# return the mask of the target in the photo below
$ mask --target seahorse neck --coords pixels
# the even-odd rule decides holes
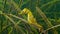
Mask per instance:
[[[28,13],[32,14],[30,10],[28,10],[27,13],[30,14]]]
[[[31,11],[28,12],[28,13],[31,17],[33,15]]]

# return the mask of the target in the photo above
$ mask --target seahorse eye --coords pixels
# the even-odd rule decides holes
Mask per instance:
[[[22,14],[27,14],[28,13],[28,9],[26,8],[25,8],[19,13]]]
[[[27,8],[24,8],[23,10],[24,14],[27,14],[28,12]]]

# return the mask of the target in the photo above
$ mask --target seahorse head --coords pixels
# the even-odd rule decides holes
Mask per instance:
[[[20,15],[21,14],[27,14],[29,11],[29,9],[25,8],[21,11]]]

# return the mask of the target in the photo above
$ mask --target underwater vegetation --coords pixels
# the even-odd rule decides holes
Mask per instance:
[[[0,0],[0,33],[3,34],[60,34],[60,0]]]

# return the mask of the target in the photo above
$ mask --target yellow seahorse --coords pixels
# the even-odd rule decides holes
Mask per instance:
[[[28,15],[27,19],[29,23],[30,24],[38,28],[41,33],[43,31],[43,29],[42,25],[38,24],[32,13],[29,9],[25,8],[21,11],[20,15],[21,14],[27,14]]]

